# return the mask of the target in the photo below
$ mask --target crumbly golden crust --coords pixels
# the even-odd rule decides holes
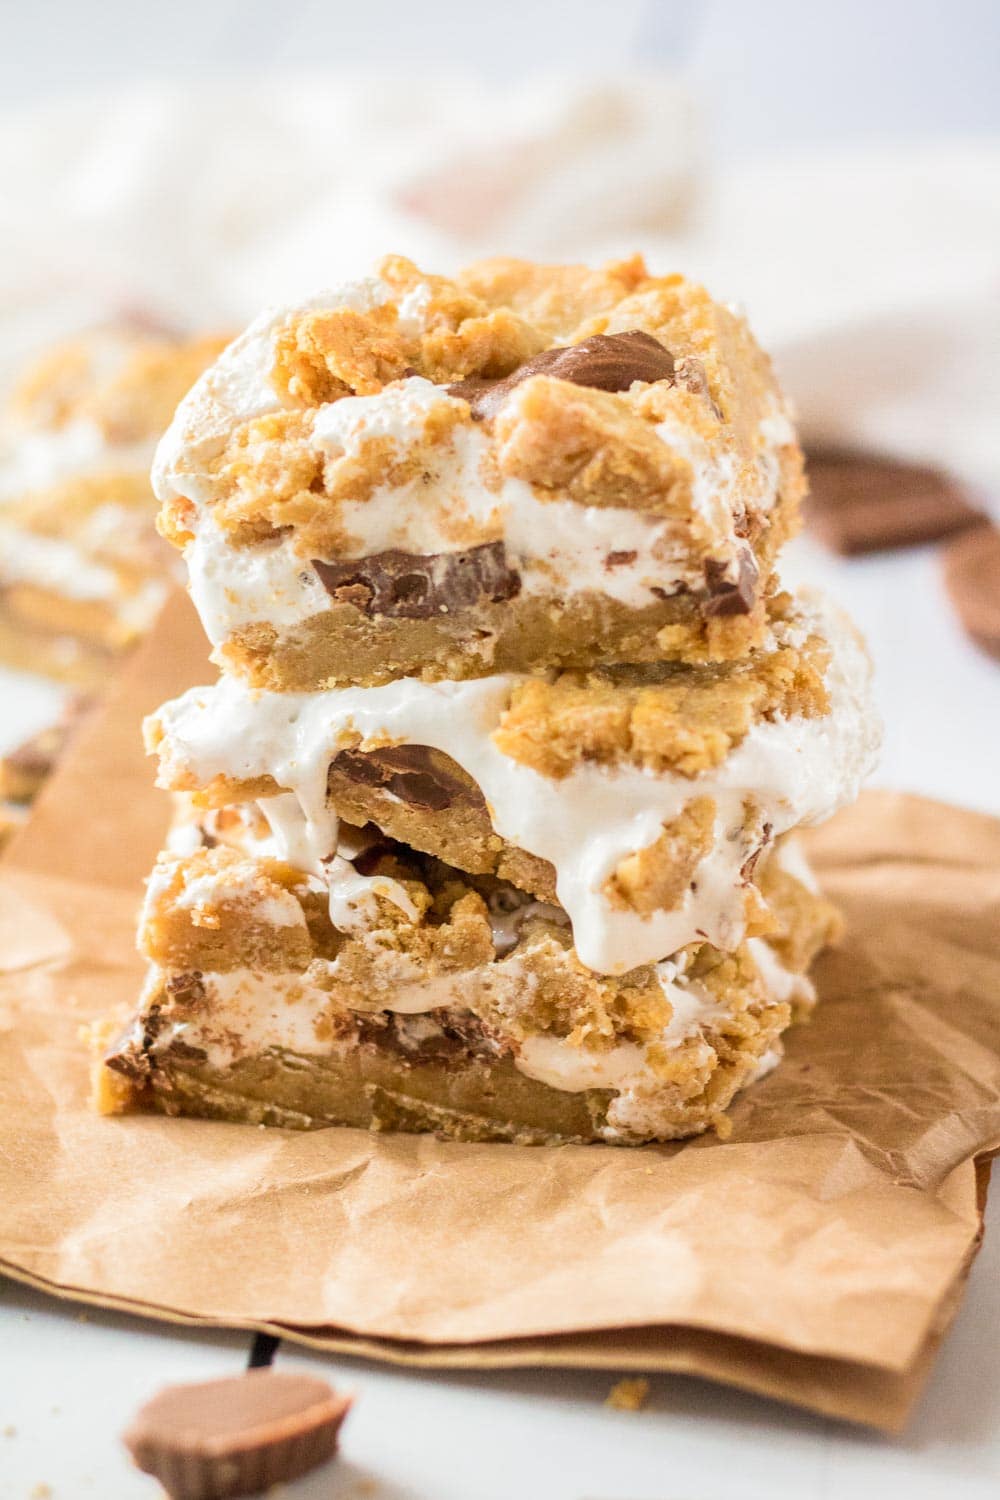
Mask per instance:
[[[711,849],[715,836],[716,805],[711,797],[697,797],[687,804],[680,815],[663,826],[663,831],[657,841],[621,860],[605,887],[605,893],[614,908],[633,910],[645,916],[659,910],[671,910],[683,899],[699,863]]]
[[[314,962],[336,963],[336,973],[322,976],[332,1005],[373,1011],[391,1003],[400,986],[415,980],[459,973],[490,961],[495,955],[484,898],[454,878],[430,891],[417,864],[387,850],[372,861],[369,872],[400,883],[414,909],[410,915],[386,897],[375,900],[361,936],[332,928],[323,895],[302,873],[280,861],[249,856],[224,845],[183,856],[161,855],[150,882],[140,933],[140,949],[151,963],[177,970],[225,971],[246,966],[264,972],[307,971]]]
[[[693,360],[699,379],[670,378],[611,394],[538,374],[521,388],[487,430],[495,427],[492,471],[525,479],[537,486],[540,498],[556,495],[589,504],[627,507],[693,520],[691,461],[655,428],[668,419],[686,434],[685,447],[699,446],[707,463],[722,461],[742,472],[746,509],[754,508],[753,462],[764,443],[760,424],[781,407],[770,365],[743,322],[679,275],[655,278],[644,272],[637,286],[610,308],[586,316],[574,327],[559,326],[544,314],[549,302],[562,300],[561,281],[606,289],[635,286],[639,263],[622,283],[614,272],[512,264],[497,282],[516,300],[518,274],[536,295],[543,320],[536,325],[506,306],[489,304],[455,282],[421,273],[413,265],[395,257],[380,268],[393,298],[362,310],[346,305],[291,314],[275,331],[271,369],[267,372],[285,410],[242,421],[232,415],[223,451],[208,459],[214,515],[238,540],[271,535],[275,529],[292,525],[301,537],[301,553],[335,556],[345,533],[339,510],[344,501],[364,500],[382,484],[403,483],[410,458],[399,453],[399,476],[378,437],[363,443],[346,467],[311,445],[311,417],[321,407],[346,395],[376,395],[392,384],[414,374],[446,386],[474,377],[501,378],[553,344],[576,344],[596,333],[650,332],[670,351],[683,374]],[[180,492],[164,503],[164,532],[182,545],[189,536],[190,508]],[[472,423],[468,406],[428,414],[437,425],[421,441],[427,446],[446,442],[455,423]],[[400,298],[419,289],[423,298],[419,332],[400,320]],[[795,513],[804,488],[800,474],[787,473],[782,500]],[[538,289],[546,280],[551,286],[550,300]],[[783,445],[797,456],[794,440]]]
[[[693,543],[707,544],[693,501],[694,476],[691,461],[662,440],[644,413],[649,409],[629,392],[613,394],[538,374],[523,384],[495,420],[496,464],[500,473],[530,483],[540,498],[570,499],[588,505],[633,509],[682,521],[691,531]],[[671,406],[707,443],[717,436],[718,422],[703,399],[673,386],[665,391],[655,420],[662,420]]]
[[[825,642],[814,634],[801,645],[784,645],[734,664],[599,669],[585,675],[565,673],[552,680],[533,678],[516,685],[493,739],[503,753],[547,776],[560,779],[584,762],[606,765],[633,764],[655,772],[672,771],[691,778],[720,764],[756,723],[791,716],[813,718],[829,712],[829,700],[823,680],[830,656]]]
[[[839,942],[843,932],[843,920],[837,908],[818,891],[785,868],[778,853],[762,863],[757,882],[772,918],[768,932],[768,943],[785,967],[794,973],[806,973],[821,949]]]

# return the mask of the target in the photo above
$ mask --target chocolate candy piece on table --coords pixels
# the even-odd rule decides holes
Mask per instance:
[[[943,561],[946,588],[967,635],[985,652],[1000,660],[1000,529],[985,525],[971,531],[952,542],[945,551]]]
[[[809,495],[804,512],[808,529],[835,552],[849,556],[934,542],[977,525],[983,520],[968,490],[954,477],[937,468],[879,456],[862,450],[816,450],[807,455]]]

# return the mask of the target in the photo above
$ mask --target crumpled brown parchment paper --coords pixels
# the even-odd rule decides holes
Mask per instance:
[[[1000,1145],[1000,822],[913,797],[872,793],[809,840],[823,883],[847,914],[847,938],[818,968],[821,1003],[812,1022],[791,1033],[786,1061],[734,1108],[732,1138],[634,1150],[596,1146],[531,1149],[332,1129],[308,1134],[157,1117],[100,1118],[90,1111],[81,1024],[134,996],[141,974],[132,939],[141,889],[169,815],[139,746],[139,718],[165,697],[211,674],[189,602],[178,596],[57,774],[0,869],[0,1270],[58,1294],[167,1319],[268,1329],[327,1348],[407,1363],[478,1367],[549,1364],[694,1372],[889,1430],[904,1424],[956,1305],[980,1234],[986,1156]]]

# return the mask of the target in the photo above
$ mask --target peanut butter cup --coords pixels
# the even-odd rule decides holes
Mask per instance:
[[[329,1460],[336,1450],[339,1430],[351,1404],[350,1398],[337,1396],[327,1382],[308,1376],[262,1368],[218,1380],[167,1387],[143,1406],[124,1435],[124,1442],[138,1467],[156,1477],[173,1500],[217,1500],[261,1493],[272,1487],[295,1479]]]

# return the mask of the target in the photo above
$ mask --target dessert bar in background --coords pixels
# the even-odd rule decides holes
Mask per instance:
[[[165,705],[147,721],[147,742],[178,805],[170,841],[150,880],[139,935],[149,974],[135,1013],[98,1029],[95,1098],[109,1114],[139,1107],[259,1123],[433,1130],[466,1140],[644,1142],[726,1129],[728,1104],[781,1059],[782,1033],[814,1004],[809,964],[838,928],[792,837],[854,798],[878,748],[867,653],[850,623],[819,599],[781,592],[778,553],[798,521],[803,465],[783,398],[743,319],[680,276],[652,277],[638,259],[594,271],[502,260],[479,264],[448,281],[391,258],[376,276],[258,319],[183,400],[153,467],[163,532],[180,547],[221,678]]]
[[[180,398],[224,344],[219,338],[184,338],[137,323],[127,322],[94,330],[49,352],[24,373],[0,414],[0,660],[12,667],[43,673],[88,689],[100,686],[114,660],[149,627],[165,597],[169,552],[155,532],[155,505],[148,478],[153,451]]]

